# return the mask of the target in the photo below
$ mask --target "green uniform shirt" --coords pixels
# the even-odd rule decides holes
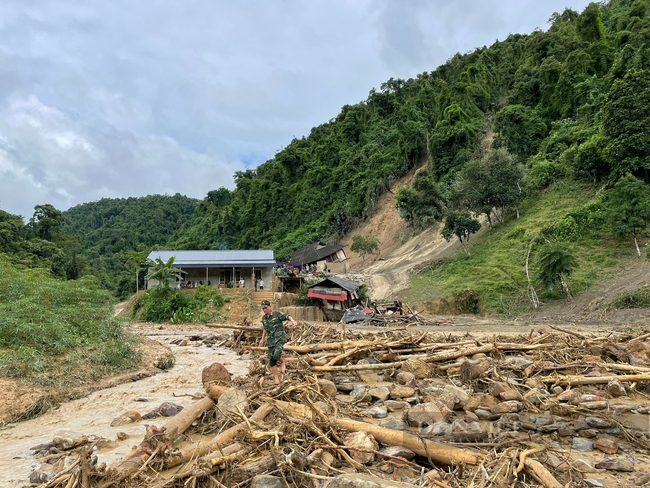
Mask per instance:
[[[268,340],[267,345],[269,348],[280,344],[284,345],[287,341],[284,329],[282,322],[289,319],[289,314],[275,311],[270,316],[264,315],[262,319],[263,327],[267,331]]]

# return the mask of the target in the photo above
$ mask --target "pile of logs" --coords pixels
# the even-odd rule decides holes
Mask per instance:
[[[649,431],[625,421],[624,414],[648,415],[650,405],[644,392],[650,383],[650,334],[629,333],[589,336],[567,331],[534,330],[530,335],[482,338],[387,330],[379,334],[347,332],[302,324],[285,347],[288,374],[281,385],[273,385],[265,366],[266,349],[256,347],[256,338],[238,338],[236,346],[253,356],[251,374],[230,386],[206,385],[206,396],[162,425],[148,426],[145,438],[120,462],[112,466],[90,465],[88,448],[78,449],[78,458],[43,487],[232,487],[291,486],[312,488],[432,486],[443,487],[548,487],[585,486],[584,478],[612,476],[625,486],[639,486],[650,481],[650,474],[639,457],[650,449]],[[188,433],[211,434],[209,441],[187,442]],[[591,458],[576,458],[575,453],[590,453]],[[260,376],[267,381],[260,387]]]

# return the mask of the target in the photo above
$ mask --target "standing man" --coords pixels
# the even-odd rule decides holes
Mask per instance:
[[[261,279],[259,281],[259,290],[264,290],[264,281],[265,280]]]
[[[284,345],[287,341],[283,325],[283,322],[288,320],[293,328],[297,325],[296,321],[288,314],[279,312],[273,312],[269,301],[265,300],[260,303],[265,316],[262,317],[263,329],[263,334],[259,346],[263,346],[268,334],[268,353],[269,363],[274,379],[276,385],[280,384],[278,372],[278,362],[280,365],[280,372],[284,375],[286,368],[286,364],[281,358]],[[263,382],[263,376],[260,381],[260,387]]]

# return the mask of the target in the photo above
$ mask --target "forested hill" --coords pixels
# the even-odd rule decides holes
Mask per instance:
[[[174,231],[190,220],[200,201],[178,194],[172,196],[164,195],[153,195],[137,198],[105,199],[75,206],[64,212],[62,227],[65,232],[78,238],[82,256],[86,258],[89,269],[85,271],[97,275],[104,283],[106,287],[114,291],[121,297],[134,292],[134,270],[137,265],[143,262],[152,247],[164,245]]]
[[[409,80],[391,79],[358,104],[344,106],[336,118],[313,129],[307,137],[295,139],[257,169],[236,173],[234,191],[223,188],[210,192],[200,205],[192,221],[176,232],[169,246],[184,248],[274,248],[278,259],[286,259],[293,250],[317,240],[336,239],[369,214],[378,196],[416,164],[428,161],[428,172],[420,178],[413,193],[402,196],[421,200],[401,202],[419,210],[414,213],[429,220],[439,217],[442,208],[435,195],[443,196],[454,176],[467,162],[482,156],[479,144],[485,134],[496,133],[493,146],[507,149],[526,169],[532,182],[528,191],[536,191],[559,178],[583,179],[600,184],[612,184],[629,172],[648,181],[650,162],[650,70],[650,0],[614,0],[600,4],[592,3],[581,13],[570,10],[552,16],[548,31],[536,31],[528,35],[512,35],[505,40],[464,55],[456,55],[443,65]]]

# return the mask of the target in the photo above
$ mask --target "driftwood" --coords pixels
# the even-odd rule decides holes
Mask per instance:
[[[527,473],[537,480],[543,484],[545,488],[563,488],[563,485],[557,481],[557,480],[540,462],[532,459],[525,459],[525,469]]]
[[[362,431],[373,435],[376,440],[388,445],[405,447],[422,456],[447,465],[468,464],[474,465],[479,463],[479,456],[471,451],[447,444],[431,441],[406,432],[377,426],[370,423],[340,418],[332,419],[332,424],[350,431]],[[310,420],[312,416],[311,408],[292,402],[276,402],[277,407],[286,412],[289,416],[303,420]]]
[[[239,330],[244,331],[262,332],[264,328],[257,326],[240,326],[220,324],[210,324],[208,323],[203,325],[210,328],[225,329]]]
[[[249,422],[260,422],[272,411],[273,407],[272,405],[265,403],[256,410],[250,418],[248,422],[244,421],[220,433],[211,440],[194,447],[184,449],[180,451],[174,452],[165,460],[165,466],[169,468],[177,466],[193,458],[201,457],[218,450],[221,447],[226,445],[230,442],[242,431],[248,428]]]
[[[637,375],[614,375],[590,377],[582,376],[553,376],[535,377],[536,380],[546,383],[568,386],[603,384],[610,382],[608,381],[617,380],[623,382],[627,382],[650,381],[650,374],[639,374]]]

